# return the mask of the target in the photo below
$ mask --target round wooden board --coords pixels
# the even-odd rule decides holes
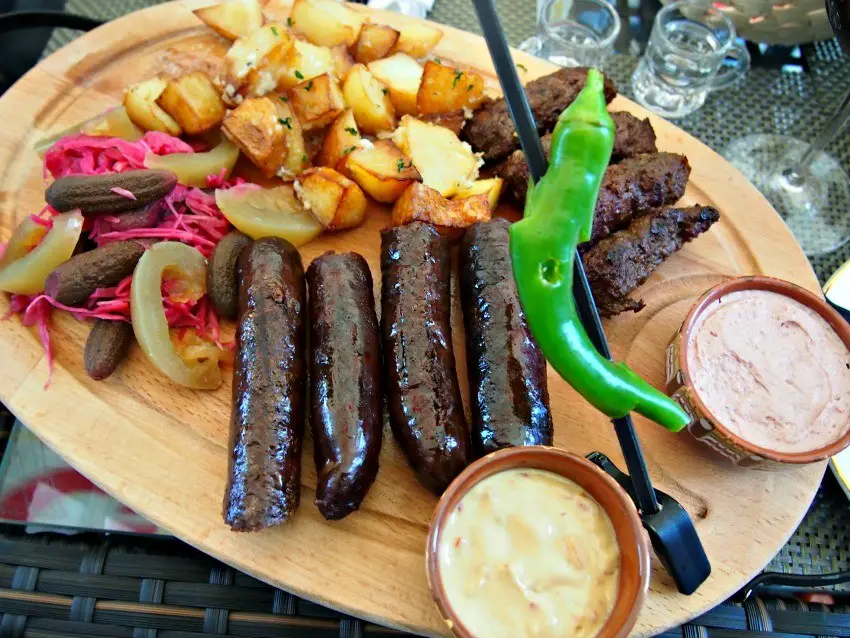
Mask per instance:
[[[309,433],[304,448],[302,506],[290,524],[255,534],[233,534],[222,522],[220,510],[226,478],[230,396],[229,379],[216,393],[196,392],[177,387],[151,368],[139,350],[105,383],[88,380],[80,361],[88,326],[58,311],[52,324],[57,363],[50,388],[44,391],[48,367],[36,334],[13,319],[0,324],[0,399],[44,441],[104,490],[192,545],[256,577],[311,600],[369,620],[420,633],[446,634],[429,594],[424,571],[425,532],[436,500],[417,483],[387,428],[378,479],[359,512],[338,523],[324,522],[313,504],[315,476]],[[34,142],[120,102],[124,87],[164,69],[204,67],[210,51],[222,53],[227,46],[194,18],[189,9],[202,3],[184,2],[157,6],[112,22],[78,39],[28,72],[0,101],[0,241],[7,240],[16,222],[42,207],[44,184]],[[638,417],[636,423],[654,482],[681,502],[693,517],[714,569],[710,579],[691,597],[680,596],[662,566],[654,560],[651,591],[635,634],[648,635],[685,622],[727,598],[772,558],[801,520],[821,480],[825,463],[770,473],[737,469],[684,434],[675,436]],[[735,170],[710,149],[667,122],[651,115],[661,149],[687,154],[693,169],[686,199],[718,207],[722,221],[663,265],[641,291],[647,309],[606,322],[614,353],[659,386],[663,383],[665,346],[694,300],[707,288],[729,277],[747,274],[770,274],[818,291],[817,279],[789,231],[761,195]],[[549,375],[556,445],[582,455],[597,449],[623,464],[610,422],[586,405],[554,372]],[[376,207],[363,228],[320,238],[302,249],[305,264],[327,249],[355,250],[365,255],[379,284],[379,229],[389,224],[388,211]],[[498,87],[483,39],[443,26],[445,36],[434,53],[479,69]],[[462,324],[457,300],[453,308],[458,374],[467,397]],[[516,53],[524,81],[552,71],[551,64]],[[620,97],[611,107],[646,116],[645,110]],[[380,12],[375,21],[397,25],[409,18]],[[0,294],[0,315],[7,311],[8,299]]]

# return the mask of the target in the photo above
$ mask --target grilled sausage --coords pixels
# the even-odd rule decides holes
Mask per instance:
[[[317,473],[316,506],[327,520],[341,519],[358,508],[377,475],[382,436],[381,354],[372,278],[366,259],[355,253],[336,254],[330,251],[313,261],[307,272],[310,318],[310,416]]]
[[[296,248],[280,238],[264,238],[243,249],[237,264],[237,274],[239,286],[238,319],[233,380],[233,404],[229,446],[231,450],[229,480],[224,501],[224,518],[234,531],[252,531],[275,525],[287,519],[298,508],[300,497],[300,464],[304,416],[306,291],[301,258]]]
[[[450,243],[431,225],[415,221],[411,224],[382,231],[382,333],[386,390],[391,426],[396,437],[423,485],[440,494],[465,466],[468,459],[468,434],[456,375],[450,323]]]
[[[97,288],[115,286],[123,279],[133,273],[135,267],[145,250],[144,246],[135,241],[128,240],[105,244],[92,250],[80,253],[60,265],[49,274],[45,282],[45,293],[64,305],[76,305],[85,302]]]
[[[499,218],[471,226],[464,235],[459,251],[460,293],[466,331],[467,366],[470,386],[472,421],[471,438],[474,451],[479,457],[503,447],[552,444],[552,421],[549,405],[545,359],[536,344],[527,326],[512,274],[508,232],[510,222]]]

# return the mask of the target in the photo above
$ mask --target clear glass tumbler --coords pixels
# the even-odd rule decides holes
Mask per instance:
[[[709,91],[726,87],[748,71],[750,64],[750,57],[745,47],[735,41],[736,35],[733,23],[722,13],[703,0],[684,0],[667,5],[657,14],[645,53],[632,76],[632,89],[638,101],[650,110],[669,118],[682,117],[699,109],[704,103]],[[733,65],[722,64],[729,58],[735,60]]]
[[[585,66],[601,68],[607,58],[613,51],[614,42],[621,28],[620,19],[614,6],[605,0],[545,0],[538,16],[537,34],[522,43],[519,48],[523,51],[561,66]]]

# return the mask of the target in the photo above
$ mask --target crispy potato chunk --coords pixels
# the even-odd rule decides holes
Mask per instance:
[[[417,111],[417,97],[423,71],[422,67],[415,59],[404,53],[397,53],[389,57],[368,63],[368,68],[375,78],[386,86],[389,90],[389,97],[397,113],[401,115],[415,115]]]
[[[294,183],[295,191],[304,208],[312,213],[326,230],[337,230],[355,227],[363,222],[367,205],[366,197],[358,185],[333,169],[325,167],[319,167],[305,170]]]
[[[395,203],[392,213],[392,222],[395,227],[416,221],[426,222],[439,226],[449,228],[465,228],[479,221],[487,221],[492,217],[486,193],[459,200],[450,200],[445,198],[436,190],[418,182],[410,185]]]
[[[294,45],[294,39],[288,29],[279,22],[266,25],[250,34],[235,41],[225,56],[225,69],[222,99],[231,106],[236,105],[245,97],[258,97],[275,90],[279,70],[288,53]]]
[[[353,50],[354,58],[358,63],[366,64],[387,56],[396,43],[399,37],[399,31],[387,25],[377,24],[367,22],[363,26]]]
[[[130,119],[137,125],[147,131],[160,131],[176,137],[182,135],[182,130],[178,122],[174,119],[156,103],[159,98],[165,90],[168,84],[167,80],[161,77],[155,77],[129,87],[124,96],[123,104]]]
[[[379,202],[390,203],[396,201],[410,184],[420,179],[420,175],[406,156],[390,140],[381,140],[364,145],[359,145],[352,151],[346,154],[340,165],[340,171],[351,178],[367,193]]]
[[[485,84],[482,76],[477,73],[448,66],[432,61],[425,62],[417,97],[417,106],[419,114],[444,113],[465,108],[476,108],[485,99],[484,92]]]
[[[330,48],[334,65],[334,73],[340,82],[344,82],[355,62],[348,50],[343,44]]]
[[[364,20],[363,16],[349,9],[344,3],[333,0],[295,0],[290,17],[292,27],[305,36],[311,43],[322,46],[329,47],[341,44],[350,47],[356,43]]]
[[[392,139],[403,152],[409,156],[422,177],[423,183],[435,189],[444,197],[449,197],[466,188],[478,177],[478,169],[483,163],[467,143],[461,142],[455,134],[447,128],[422,121],[407,115],[402,118],[400,126],[394,131]]]
[[[290,89],[288,95],[290,103],[305,131],[324,127],[331,123],[346,107],[342,92],[335,78],[329,74],[324,74],[301,83]]]
[[[496,209],[503,184],[503,179],[499,177],[483,179],[474,182],[468,187],[457,192],[452,199],[457,200],[470,198],[482,194],[487,195],[488,201],[491,211]]]
[[[157,104],[176,120],[179,125],[188,134],[193,135],[206,132],[218,126],[225,117],[225,106],[210,79],[203,72],[194,72],[174,80],[171,80],[157,100]]]
[[[233,0],[223,3],[195,10],[193,14],[218,33],[228,39],[233,40],[247,36],[262,26],[263,22],[263,16],[262,7],[259,0]]]
[[[336,61],[332,52],[326,47],[317,46],[303,40],[296,40],[293,46],[286,55],[278,71],[277,78],[277,87],[279,91],[287,90],[300,83],[326,73],[334,73],[336,66]]]
[[[357,148],[361,137],[353,113],[352,109],[348,108],[337,117],[328,128],[323,141],[321,149],[315,159],[316,164],[332,168],[336,168],[342,159]]]
[[[289,105],[276,97],[247,98],[226,116],[221,129],[268,178],[276,175],[286,180],[292,179],[308,165],[309,159],[306,154],[302,129],[297,117]]]
[[[441,39],[443,35],[442,31],[428,24],[417,22],[409,22],[400,28],[400,36],[393,49],[392,53],[399,52],[405,53],[416,59],[420,59],[428,55]]]
[[[375,134],[381,131],[391,131],[395,126],[395,110],[389,97],[389,90],[371,74],[363,64],[357,64],[351,70],[342,88],[346,103],[352,108],[357,125],[367,134]]]

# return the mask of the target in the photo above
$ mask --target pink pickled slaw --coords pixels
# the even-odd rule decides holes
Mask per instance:
[[[110,230],[117,218],[110,215],[103,215],[94,219],[88,227],[90,240],[100,245],[115,241],[135,240],[145,244],[163,240],[180,241],[195,248],[208,258],[219,241],[232,229],[216,204],[214,195],[203,190],[178,184],[172,192],[155,205],[161,208],[154,226],[122,231]],[[79,134],[62,138],[49,148],[44,157],[44,176],[56,178],[74,174],[93,175],[145,168],[144,161],[146,153],[161,155],[195,152],[193,147],[181,140],[160,132],[148,132],[139,140],[131,142],[118,138],[97,137]],[[68,311],[78,320],[95,319],[130,321],[130,292],[132,276],[128,276],[116,286],[97,289],[83,305],[74,307],[64,305],[44,293],[36,296],[11,295],[9,309],[3,320],[14,314],[21,315],[24,326],[37,325],[51,375],[53,368],[53,353],[50,339],[49,324],[52,308]],[[231,350],[235,343],[222,341],[219,319],[207,294],[196,300],[176,301],[169,295],[168,282],[164,282],[162,291],[166,318],[171,328],[180,329],[179,338],[192,328],[200,338],[214,343],[223,350]],[[208,176],[206,181],[209,188],[228,188],[246,183],[240,178],[227,182],[225,168],[220,173]],[[46,205],[39,214],[31,216],[33,221],[50,228],[55,210]],[[119,195],[135,200],[135,195],[124,189],[112,189]],[[0,244],[0,256],[5,249],[5,245]]]

